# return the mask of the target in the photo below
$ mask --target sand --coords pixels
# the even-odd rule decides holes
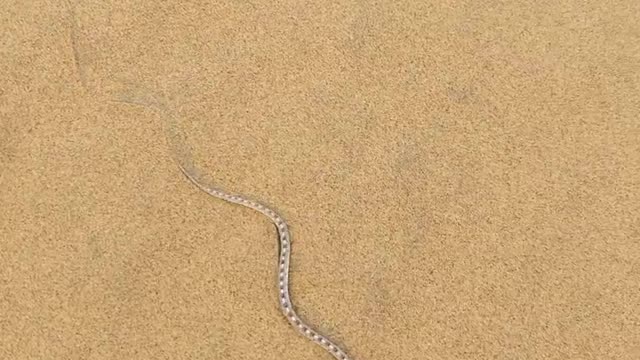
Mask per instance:
[[[0,232],[0,359],[332,359],[291,329],[278,310],[276,283],[277,232],[267,218],[255,211],[212,198],[189,183],[176,166],[164,129],[173,121],[198,170],[221,187],[269,203],[289,221],[293,236],[291,283],[293,299],[300,315],[345,347],[354,360],[411,359],[599,359],[640,359],[640,2],[634,1],[345,1],[205,2],[191,1],[24,1],[4,2],[0,11]]]

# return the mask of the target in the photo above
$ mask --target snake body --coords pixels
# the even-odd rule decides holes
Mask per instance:
[[[210,195],[228,202],[241,205],[257,211],[268,217],[275,225],[277,229],[279,246],[278,263],[278,297],[280,309],[290,324],[301,334],[326,350],[336,359],[341,360],[350,360],[351,358],[335,343],[303,321],[297,314],[293,307],[289,292],[289,273],[291,242],[291,237],[288,226],[283,217],[270,208],[258,202],[245,198],[244,196],[231,194],[219,189],[206,185],[200,181],[193,171],[192,172],[178,161],[178,166],[187,178],[199,188]]]

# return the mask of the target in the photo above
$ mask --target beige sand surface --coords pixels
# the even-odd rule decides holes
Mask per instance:
[[[276,230],[262,214],[209,197],[189,183],[174,164],[163,128],[172,113],[199,169],[223,187],[270,203],[286,217],[293,231],[292,295],[301,315],[346,347],[355,360],[465,359],[634,360],[640,358],[640,8],[638,0],[560,1],[153,1],[3,0],[0,11],[0,359],[332,359],[321,350],[296,334],[279,313],[275,288]]]

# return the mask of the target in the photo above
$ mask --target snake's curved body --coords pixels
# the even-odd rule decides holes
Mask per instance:
[[[228,202],[245,206],[255,210],[267,216],[275,225],[277,229],[279,245],[278,266],[278,293],[280,309],[288,321],[299,333],[325,349],[336,359],[341,360],[349,360],[351,359],[339,346],[304,322],[296,313],[293,307],[289,292],[289,271],[291,244],[291,238],[288,226],[283,218],[273,210],[266,206],[255,201],[250,200],[240,195],[234,195],[219,189],[213,188],[204,184],[198,180],[194,173],[185,168],[182,164],[177,163],[181,170],[187,178],[199,188],[210,195]]]

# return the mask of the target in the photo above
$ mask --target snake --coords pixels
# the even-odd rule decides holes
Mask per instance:
[[[289,291],[290,286],[289,281],[291,246],[291,236],[288,224],[281,215],[269,207],[257,201],[251,200],[243,195],[233,194],[218,188],[209,185],[199,180],[199,176],[196,170],[190,166],[182,162],[176,157],[177,164],[183,174],[195,185],[201,190],[214,197],[231,203],[244,206],[259,212],[268,217],[277,229],[278,246],[277,283],[279,307],[282,313],[293,328],[300,334],[323,348],[337,360],[352,360],[343,349],[334,342],[300,318],[295,309]]]

